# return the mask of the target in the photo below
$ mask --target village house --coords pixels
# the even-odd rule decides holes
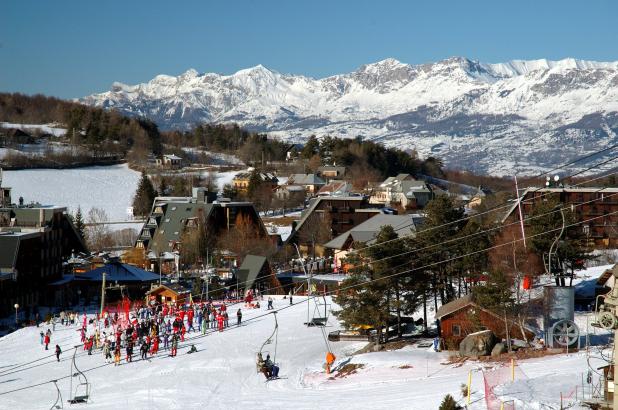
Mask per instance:
[[[318,256],[323,256],[325,249],[322,245],[333,238],[382,212],[379,208],[370,208],[366,199],[359,196],[327,196],[311,198],[307,209],[302,212],[301,218],[295,226],[287,241],[298,245],[302,253],[309,256],[310,252]]]
[[[177,283],[173,283],[167,284],[154,285],[150,290],[145,293],[146,297],[146,302],[149,303],[155,301],[164,304],[175,304],[182,305],[190,302],[190,298],[191,290]]]
[[[331,180],[328,184],[319,189],[317,193],[318,196],[349,196],[353,188],[352,184],[348,182],[339,180]]]
[[[349,251],[355,243],[360,243],[367,245],[372,245],[383,226],[391,226],[399,237],[414,237],[418,228],[423,222],[423,216],[416,214],[411,214],[397,215],[380,213],[361,223],[324,244],[324,248],[331,249],[334,253],[334,264],[336,268],[346,270],[341,261],[346,258]]]
[[[274,197],[278,200],[284,202],[301,204],[306,196],[305,188],[300,185],[284,185],[277,188],[274,192]]]
[[[155,159],[156,165],[160,167],[171,169],[180,169],[182,166],[182,158],[173,154],[165,154],[160,157]]]
[[[550,187],[548,188],[528,188],[519,196],[519,202],[515,201],[502,218],[502,224],[508,224],[519,220],[518,206],[521,202],[521,209],[525,228],[529,227],[529,221],[527,221],[536,205],[551,200],[556,200],[562,207],[570,206],[577,222],[588,221],[579,225],[590,246],[597,248],[616,248],[618,244],[618,195],[618,188],[584,187]]]
[[[197,229],[201,223],[207,224],[215,237],[234,228],[240,218],[249,222],[251,227],[258,235],[268,238],[268,233],[252,203],[246,202],[233,202],[212,200],[216,197],[210,194],[203,188],[193,188],[193,195],[189,197],[156,197],[149,215],[136,242],[136,247],[144,249],[152,263],[158,265],[163,264],[162,269],[166,274],[176,270],[179,256],[182,252],[182,235],[188,229]]]
[[[251,177],[251,172],[241,172],[243,173],[236,174],[232,180],[232,184],[235,190],[240,194],[245,194],[248,190]],[[276,189],[279,183],[278,179],[274,174],[270,173],[258,173],[260,183],[272,190]]]
[[[36,204],[24,205],[22,200],[20,205],[12,204],[10,188],[2,187],[1,172],[0,170],[0,197],[2,201],[0,209],[0,317],[16,312],[14,306],[16,302],[27,316],[40,304],[53,304],[62,298],[61,294],[48,291],[48,285],[62,277],[63,271],[63,260],[69,257],[73,251],[81,252],[86,250],[86,246],[72,224],[65,207],[53,206],[44,206]]]
[[[325,179],[329,182],[332,180],[342,179],[346,173],[346,167],[342,166],[328,165],[320,166],[317,170],[317,175]]]
[[[291,174],[288,179],[287,185],[296,185],[303,186],[307,194],[312,195],[316,194],[322,186],[326,185],[326,181],[319,176],[315,174]]]
[[[425,207],[429,201],[434,198],[434,194],[430,186],[423,181],[417,180],[409,174],[400,174],[394,177],[390,177],[378,185],[371,188],[371,195],[369,201],[372,204],[378,204],[391,207],[400,207],[404,209],[421,209]]]
[[[504,316],[493,312],[480,306],[475,302],[472,293],[442,305],[438,310],[435,317],[439,322],[439,335],[444,341],[446,347],[450,350],[455,350],[459,348],[459,344],[467,335],[483,330],[491,330],[498,338],[506,340],[507,334],[511,338],[530,340],[535,336],[533,332],[525,328],[514,321],[510,320],[505,320]]]

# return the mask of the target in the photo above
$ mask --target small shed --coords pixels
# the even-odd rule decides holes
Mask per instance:
[[[274,274],[266,257],[254,255],[247,255],[243,261],[236,274],[237,281],[240,288],[244,288],[245,292],[250,289],[257,287],[261,292],[263,291],[269,293],[281,293],[282,291],[281,284]]]
[[[163,285],[154,286],[154,287],[146,293],[147,302],[156,301],[164,304],[168,303],[177,304],[184,304],[190,301],[190,290],[178,284],[171,284]]]
[[[528,329],[520,327],[515,321],[505,320],[504,316],[491,311],[480,306],[475,302],[472,293],[441,306],[436,313],[436,317],[439,321],[440,336],[444,339],[446,345],[449,350],[457,349],[461,341],[469,334],[482,330],[490,330],[500,338],[507,339],[507,328],[509,338],[514,338],[523,339],[522,330],[525,334],[525,339],[529,340],[534,337],[534,333]]]

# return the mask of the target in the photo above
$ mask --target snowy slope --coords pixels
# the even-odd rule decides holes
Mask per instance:
[[[262,375],[256,374],[254,361],[256,353],[275,327],[271,316],[257,317],[267,311],[244,310],[244,326],[220,333],[211,333],[203,337],[191,333],[186,343],[182,343],[178,358],[169,358],[165,352],[147,362],[139,361],[117,367],[106,365],[100,352],[88,357],[82,350],[78,352],[77,363],[81,370],[92,369],[86,373],[92,385],[92,401],[82,408],[95,409],[127,408],[144,409],[388,409],[400,408],[424,410],[437,408],[444,395],[450,393],[460,399],[460,385],[467,380],[468,371],[473,370],[473,409],[484,409],[482,370],[502,366],[497,364],[472,362],[448,364],[448,353],[435,353],[413,346],[396,351],[347,356],[363,345],[356,342],[331,343],[338,360],[336,364],[350,363],[363,365],[355,374],[329,380],[321,369],[326,347],[319,328],[305,328],[306,306],[299,297],[300,304],[280,311],[277,353],[282,379],[265,383]],[[50,407],[56,398],[56,391],[50,380],[57,378],[64,398],[68,396],[71,347],[79,342],[77,327],[64,328],[58,327],[52,338],[52,345],[59,342],[65,352],[60,363],[48,357],[39,342],[38,329],[34,327],[26,328],[0,339],[0,409],[45,409]],[[532,389],[540,390],[550,374],[578,374],[588,370],[584,353],[523,361],[519,364],[528,377],[526,390],[518,389],[514,392],[521,397]],[[552,389],[542,397],[544,405],[557,406],[560,391],[569,391],[580,381],[580,377],[564,378],[553,380]],[[540,408],[539,398],[532,396],[526,402],[533,408]],[[194,343],[199,353],[186,355],[187,346]],[[276,299],[274,304],[277,309],[287,306],[287,300]],[[328,332],[337,329],[338,325],[330,318]],[[506,397],[514,396],[507,383],[504,387]],[[41,385],[23,390],[11,391],[40,383]],[[22,367],[15,366],[39,359],[43,359]],[[272,354],[275,348],[271,343],[266,349]],[[232,314],[237,307],[230,307]]]
[[[569,59],[557,61],[539,60],[527,61],[515,60],[499,64],[486,64],[458,57],[428,64],[410,65],[389,59],[362,66],[354,72],[318,79],[279,73],[259,65],[230,75],[201,74],[192,69],[178,76],[160,75],[148,82],[136,85],[114,84],[110,91],[81,98],[82,102],[101,107],[114,108],[129,114],[149,117],[165,128],[187,128],[198,122],[235,122],[254,130],[267,131],[282,138],[301,141],[312,134],[351,137],[361,136],[399,147],[415,149],[423,156],[436,155],[442,157],[447,164],[494,174],[523,173],[531,174],[555,165],[576,154],[581,155],[616,142],[618,126],[618,62],[598,62]]]
[[[140,174],[130,169],[125,163],[121,165],[101,166],[59,170],[53,169],[43,169],[4,171],[2,185],[12,188],[12,200],[16,203],[19,197],[23,197],[25,203],[38,202],[44,205],[66,206],[70,212],[74,213],[79,205],[86,219],[90,209],[94,207],[104,209],[110,221],[127,221],[127,207],[132,206],[132,202],[139,180]]]

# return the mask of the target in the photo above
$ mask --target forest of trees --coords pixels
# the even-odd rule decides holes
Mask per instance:
[[[129,117],[112,110],[90,107],[82,104],[40,95],[29,96],[17,93],[0,93],[0,120],[9,122],[35,124],[58,123],[67,129],[66,137],[73,143],[87,146],[94,153],[116,153],[129,156],[129,160],[137,162],[144,162],[150,152],[160,153],[162,149],[160,134],[156,125],[147,119]]]

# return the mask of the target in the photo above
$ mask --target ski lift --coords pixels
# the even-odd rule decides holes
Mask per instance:
[[[318,300],[318,298],[314,298],[314,310],[312,319],[307,323],[303,323],[307,326],[311,327],[315,326],[322,327],[326,326],[328,319],[328,312],[330,304],[327,303],[326,298],[324,293],[322,296],[322,300]]]
[[[278,323],[276,313],[278,312],[276,311],[271,312],[274,316],[275,322],[275,326],[273,331],[271,335],[265,340],[256,356],[256,369],[258,373],[262,372],[264,362],[263,355],[265,353],[269,354],[269,351],[264,351],[265,346],[272,343],[274,339],[274,347],[273,358],[272,362],[276,365],[276,358],[278,339]]]
[[[57,395],[55,403],[50,407],[50,410],[59,409],[63,409],[63,402],[61,392],[57,384],[57,380],[52,380],[57,391]]]
[[[84,373],[77,367],[76,362],[76,355],[78,346],[76,346],[75,349],[71,364],[70,385],[70,393],[73,393],[73,397],[67,401],[72,404],[87,403],[90,395],[91,385],[88,381]],[[73,390],[73,377],[78,377],[78,382],[76,385],[75,390]],[[74,368],[76,372],[72,372]]]

